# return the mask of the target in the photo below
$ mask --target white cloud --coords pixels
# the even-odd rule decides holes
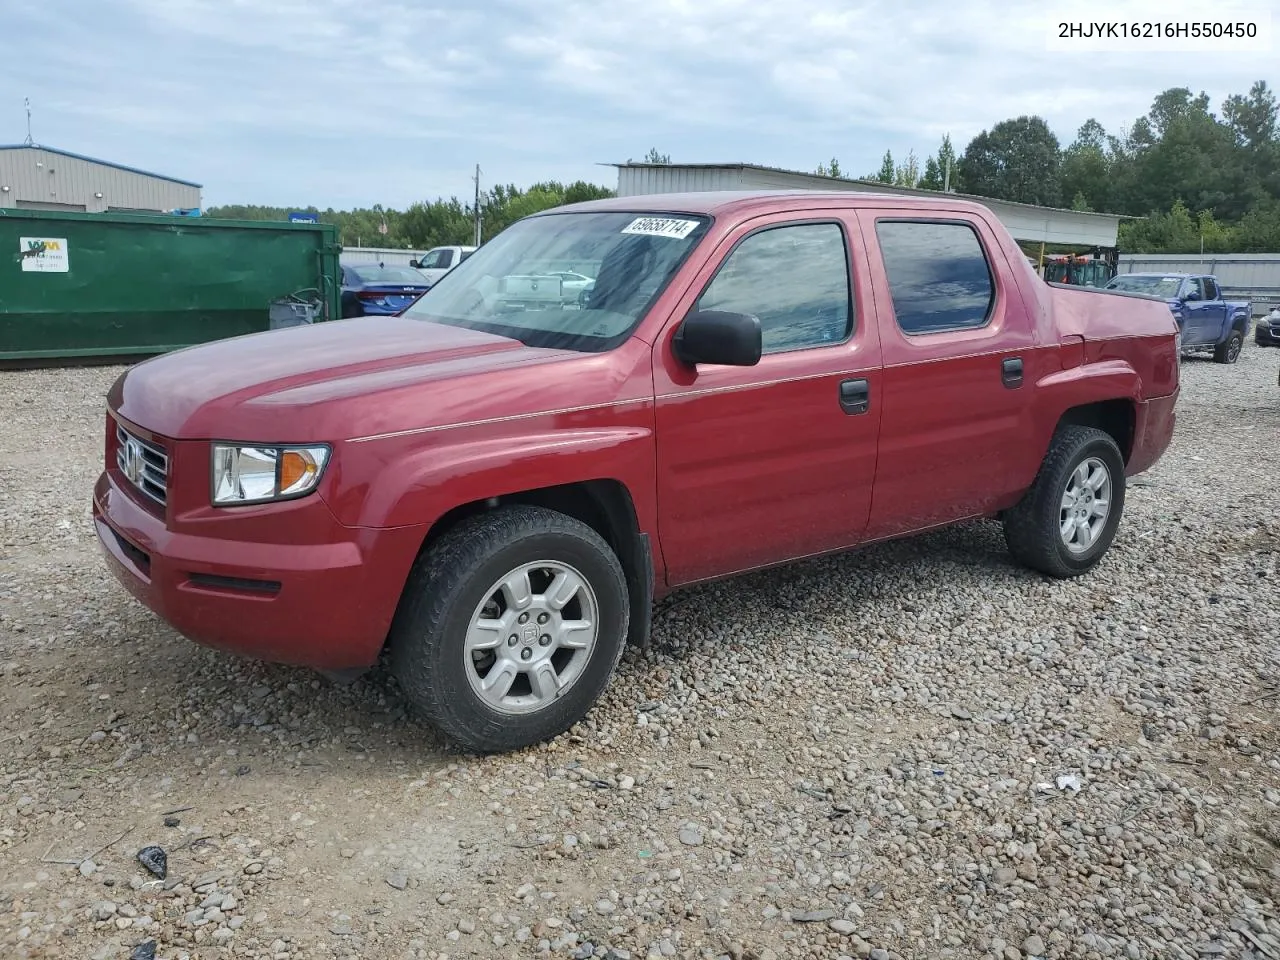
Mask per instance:
[[[46,0],[7,13],[9,33],[19,41],[0,62],[0,88],[33,96],[39,140],[206,183],[206,201],[400,205],[441,194],[469,195],[471,167],[480,161],[487,181],[524,183],[543,178],[613,180],[596,162],[639,157],[652,145],[685,161],[741,160],[809,169],[834,155],[854,174],[877,168],[883,151],[931,153],[947,131],[959,150],[975,133],[1006,117],[1035,112],[1045,117],[1065,143],[1090,115],[1114,132],[1146,111],[1155,94],[1172,85],[1207,90],[1215,104],[1274,72],[1273,54],[1061,53],[1046,49],[1049,18],[1120,20],[1136,8],[1126,3],[1074,3],[1060,13],[978,0],[964,4],[881,0],[796,0],[770,5],[744,0],[492,0],[474,4],[428,0],[200,0]],[[0,141],[21,139],[20,99],[0,107]],[[1166,18],[1206,15],[1204,5],[1175,0],[1159,7]]]

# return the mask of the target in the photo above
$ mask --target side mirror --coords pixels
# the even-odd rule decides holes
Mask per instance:
[[[717,311],[693,312],[682,321],[673,340],[673,349],[678,359],[691,366],[699,363],[738,366],[752,366],[758,363],[762,354],[762,330],[759,318],[745,314]]]
[[[420,261],[416,259],[410,259],[409,263],[408,265],[412,268],[416,269],[420,267]]]

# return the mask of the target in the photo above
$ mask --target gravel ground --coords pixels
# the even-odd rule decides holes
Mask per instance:
[[[413,722],[384,674],[341,689],[302,671],[237,659],[188,644],[128,598],[104,570],[88,521],[88,494],[99,467],[104,394],[119,368],[0,373],[0,717],[0,945],[2,957],[86,958],[166,958],[715,957],[748,958],[1280,957],[1280,573],[1276,486],[1280,473],[1280,352],[1248,345],[1236,367],[1187,360],[1177,437],[1163,463],[1133,484],[1117,545],[1094,575],[1060,584],[1013,567],[995,524],[981,523],[690,591],[662,604],[649,653],[630,656],[591,720],[549,746],[485,760],[451,753]],[[165,880],[146,872],[137,852],[154,844],[168,851]]]

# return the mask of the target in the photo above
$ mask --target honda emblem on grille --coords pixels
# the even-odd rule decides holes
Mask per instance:
[[[142,479],[144,462],[141,445],[135,439],[127,438],[124,446],[121,466],[124,473],[132,483],[139,486]]]

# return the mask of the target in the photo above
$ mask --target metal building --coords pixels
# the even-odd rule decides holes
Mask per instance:
[[[746,163],[726,164],[668,164],[626,163],[612,165],[618,169],[617,195],[621,196],[711,190],[814,189],[925,196],[938,196],[937,191],[898,187],[874,181],[830,177]],[[1121,215],[1075,211],[955,193],[955,197],[980,203],[990,208],[1017,241],[1115,249]]]
[[[0,210],[8,208],[78,212],[141,212],[150,213],[199,210],[201,203],[201,185],[44,146],[25,144],[0,147]]]
[[[1212,274],[1218,279],[1223,295],[1227,299],[1251,300],[1255,316],[1266,313],[1275,305],[1280,305],[1280,253],[1226,254],[1123,254],[1119,260],[1119,273],[1154,272]]]

